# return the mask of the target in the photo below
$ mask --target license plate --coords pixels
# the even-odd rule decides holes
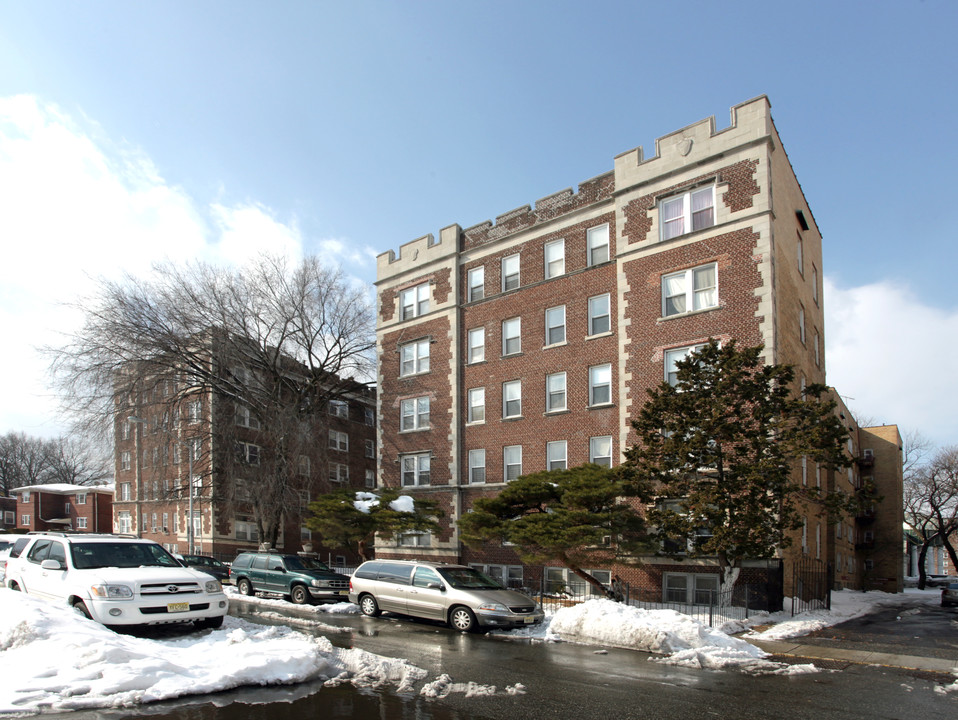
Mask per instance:
[[[526,624],[531,624],[533,623],[535,619],[532,615],[523,619]]]
[[[339,595],[344,596],[348,595],[348,590],[342,590],[338,592]]]
[[[177,603],[167,603],[167,611],[170,613],[185,612],[189,611],[189,603],[185,602],[181,602]]]

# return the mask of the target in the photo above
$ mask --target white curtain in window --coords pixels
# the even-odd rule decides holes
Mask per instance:
[[[694,301],[694,309],[696,310],[713,307],[717,304],[717,298],[715,272],[715,265],[709,265],[694,270],[694,286],[695,290]]]
[[[685,273],[675,275],[665,278],[666,306],[666,315],[682,313],[686,311],[686,292]]]
[[[685,232],[684,217],[684,196],[663,202],[662,206],[663,228],[663,238],[668,239],[679,236]]]

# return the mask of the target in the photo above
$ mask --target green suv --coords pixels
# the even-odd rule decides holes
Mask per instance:
[[[241,594],[251,596],[259,592],[280,594],[295,604],[304,604],[316,601],[336,602],[348,600],[349,578],[333,571],[325,564],[310,556],[282,553],[272,551],[241,553],[233,562],[230,568],[230,580]]]

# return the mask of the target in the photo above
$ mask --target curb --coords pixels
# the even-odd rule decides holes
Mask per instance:
[[[953,674],[958,676],[958,660],[936,658],[823,647],[815,645],[806,645],[799,642],[763,640],[748,638],[741,638],[770,654],[816,660],[839,661],[849,663],[882,666]]]

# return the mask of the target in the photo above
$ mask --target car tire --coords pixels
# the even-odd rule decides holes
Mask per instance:
[[[243,595],[252,597],[256,594],[249,580],[244,578],[237,581],[237,589],[239,593]]]
[[[462,632],[473,632],[478,628],[478,624],[475,615],[469,608],[462,606],[456,606],[451,611],[449,617],[449,623],[453,628]]]
[[[297,584],[291,587],[289,598],[292,603],[300,605],[308,604],[310,600],[310,594],[305,586]]]
[[[14,581],[11,581],[8,586],[10,590],[15,591],[21,591],[21,589],[18,583]]]
[[[89,610],[85,604],[82,600],[78,600],[73,606],[75,610],[87,618],[93,620],[92,616]]]
[[[206,618],[194,621],[195,626],[199,629],[217,629],[223,626],[224,616],[217,616],[215,617]]]
[[[359,606],[362,614],[369,617],[376,617],[380,615],[381,611],[375,598],[369,594],[363,594],[359,600]]]

